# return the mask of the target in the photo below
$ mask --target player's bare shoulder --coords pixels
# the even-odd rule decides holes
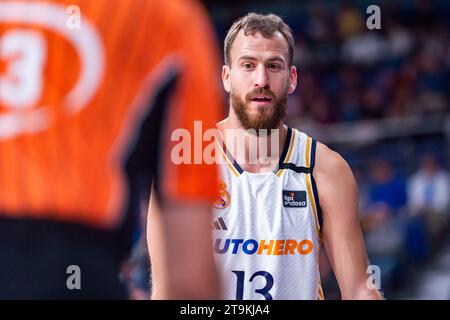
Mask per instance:
[[[340,173],[345,172],[351,170],[348,164],[344,158],[338,153],[332,150],[327,146],[323,143],[317,142],[316,155],[315,172],[320,175],[327,175],[332,174],[330,175],[336,176]]]
[[[357,189],[355,180],[351,169],[346,160],[338,153],[332,150],[324,144],[317,142],[315,167],[313,173],[319,192],[319,196],[321,204],[326,206],[327,203],[333,202],[356,197]]]

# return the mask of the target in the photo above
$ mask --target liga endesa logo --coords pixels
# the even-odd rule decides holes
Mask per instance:
[[[223,140],[223,136],[220,130],[213,128],[203,131],[202,121],[194,121],[194,129],[192,134],[188,129],[179,128],[173,131],[171,135],[171,141],[176,144],[171,148],[171,160],[175,165],[186,164],[223,164],[232,162],[234,158],[230,155],[235,155],[237,160],[245,158],[249,164],[255,164],[274,165],[279,162],[280,154],[280,129],[274,129],[270,130],[264,129],[257,130],[253,129],[244,130],[240,129],[224,129],[226,141]],[[270,139],[259,139],[259,137],[268,136],[270,135]]]
[[[72,30],[67,27],[67,22],[70,17],[66,7],[53,3],[35,1],[30,2],[0,1],[0,59],[0,140],[12,138],[22,134],[39,132],[47,129],[51,124],[53,110],[49,107],[46,78],[46,67],[56,50],[47,39],[56,36],[61,39],[65,54],[64,58],[77,64],[78,73],[68,74],[66,70],[61,70],[65,76],[73,76],[73,83],[62,96],[58,97],[62,110],[57,110],[68,116],[72,116],[84,108],[93,97],[97,90],[104,72],[104,48],[100,37],[95,27],[84,16],[82,30]]]

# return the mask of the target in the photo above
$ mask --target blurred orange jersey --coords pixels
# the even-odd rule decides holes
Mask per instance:
[[[8,1],[0,0],[0,214],[5,217],[42,218],[83,224],[106,229],[116,229],[135,203],[139,190],[149,190],[150,181],[156,181],[157,191],[164,201],[192,199],[214,201],[216,193],[216,168],[212,165],[174,165],[170,158],[170,151],[176,142],[170,142],[170,133],[177,128],[185,128],[194,133],[194,120],[201,120],[203,129],[213,128],[222,115],[220,95],[216,76],[218,72],[218,54],[209,22],[196,2],[184,0],[126,0]]]

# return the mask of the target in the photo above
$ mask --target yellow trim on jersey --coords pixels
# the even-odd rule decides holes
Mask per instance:
[[[319,297],[321,300],[325,300],[325,299],[322,286],[320,282],[319,287]]]
[[[321,281],[321,277],[319,269],[318,269],[318,299],[321,300],[325,300],[323,289]],[[318,267],[319,268],[320,255],[321,249],[321,241],[319,240],[316,263]]]
[[[313,210],[315,221],[318,240],[319,242],[321,239],[321,235],[318,220],[317,210],[313,195],[311,180],[310,174],[306,174],[305,177],[307,185],[308,194],[309,200],[311,204]]]
[[[285,163],[289,162],[290,158],[291,157],[295,140],[296,130],[294,129],[292,129],[292,133],[290,139],[290,144],[287,156],[283,160],[282,162]],[[282,169],[278,171],[277,176],[280,177],[280,176],[284,170],[285,169]]]
[[[229,167],[235,176],[239,177],[239,174],[234,167],[230,160],[229,160],[227,156],[220,145],[219,146],[219,150],[221,151],[222,155],[226,162]]]
[[[307,139],[306,145],[305,160],[305,164],[308,169],[310,166],[310,154],[311,140],[312,142],[311,137],[308,136]]]
[[[320,246],[322,242],[322,238],[320,229],[318,221],[318,216],[317,209],[313,192],[311,178],[312,173],[308,173],[310,174],[306,174],[306,178],[308,194],[313,210],[317,234],[319,245],[317,259],[317,265],[319,265],[320,253]],[[305,160],[305,164],[308,169],[310,166],[310,159],[312,158],[311,151],[312,138],[308,136],[307,139],[306,145]],[[318,288],[318,296],[320,300],[325,300],[319,271],[318,280],[319,283]]]
[[[312,206],[314,215],[318,240],[321,241],[321,234],[319,225],[318,220],[318,216],[316,204],[314,198],[311,179],[311,175],[312,173],[305,175],[305,179],[307,184],[308,195],[311,205]],[[305,160],[306,167],[309,168],[310,166],[311,150],[311,146],[312,138],[308,136],[307,139],[306,145]]]
[[[293,129],[292,130],[292,134],[290,144],[289,150],[285,160],[282,162],[289,162],[290,158],[292,154],[295,138],[296,133],[295,131],[297,130]]]
[[[317,238],[319,245],[317,257],[317,264],[319,267],[320,246],[322,242],[321,230],[319,226],[317,209],[313,192],[312,185],[311,177],[312,173],[310,173],[305,175],[305,178],[307,186],[308,195],[311,206],[313,210],[314,218],[316,229]],[[311,147],[312,139],[309,137],[307,137],[306,145],[305,160],[306,167],[309,168],[310,166],[310,160],[312,156],[311,154]],[[320,271],[318,277],[318,299],[325,300],[320,276]]]

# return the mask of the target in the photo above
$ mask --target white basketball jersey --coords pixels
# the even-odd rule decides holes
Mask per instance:
[[[318,262],[321,239],[320,233],[321,217],[317,191],[312,173],[314,167],[316,142],[305,134],[295,129],[288,128],[286,143],[278,167],[274,172],[252,173],[243,171],[226,150],[222,152],[227,163],[220,165],[222,182],[220,199],[215,203],[215,216],[213,226],[213,235],[215,255],[222,281],[224,299],[254,299],[324,299],[320,279]]]

